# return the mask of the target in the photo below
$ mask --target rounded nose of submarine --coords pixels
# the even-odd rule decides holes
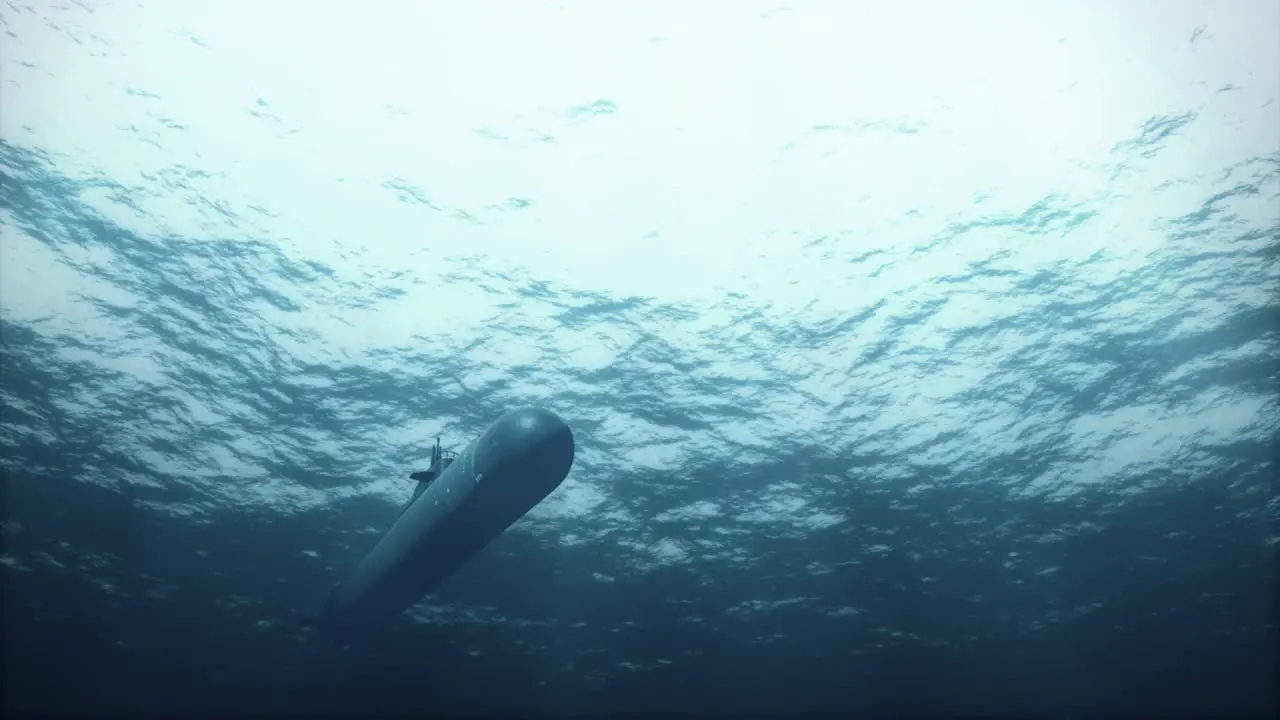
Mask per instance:
[[[575,447],[573,434],[567,423],[552,411],[539,407],[522,407],[507,412],[496,421],[480,439],[474,454],[475,470],[483,479],[480,486],[487,484],[484,479],[499,483],[516,482],[524,489],[543,496],[556,487],[568,473],[573,463]]]

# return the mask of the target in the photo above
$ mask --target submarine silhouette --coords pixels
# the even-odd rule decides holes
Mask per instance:
[[[302,625],[315,627],[325,636],[348,640],[382,628],[419,600],[561,484],[573,464],[575,447],[571,429],[558,415],[541,407],[525,407],[507,411],[459,454],[441,450],[437,437],[430,469],[409,475],[419,483],[390,528],[345,580],[332,588],[319,617],[304,620]]]

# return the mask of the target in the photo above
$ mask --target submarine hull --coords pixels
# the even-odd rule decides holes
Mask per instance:
[[[559,486],[571,468],[574,457],[574,438],[568,425],[553,412],[534,406],[508,411],[466,447],[422,493],[417,496],[348,577],[333,590],[317,623],[324,634],[348,639],[386,626]]]

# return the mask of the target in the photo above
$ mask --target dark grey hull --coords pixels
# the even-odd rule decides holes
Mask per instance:
[[[567,423],[548,410],[530,407],[508,411],[463,450],[449,466],[406,507],[398,519],[350,575],[332,591],[318,624],[325,634],[348,639],[383,627],[441,582],[562,483],[574,460],[574,439]]]

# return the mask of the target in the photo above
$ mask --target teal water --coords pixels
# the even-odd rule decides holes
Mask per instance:
[[[977,714],[1274,710],[1278,331],[1280,324],[1280,2],[1218,3],[495,3],[9,3],[0,14],[0,254],[5,698],[7,710],[158,713],[934,711]],[[297,627],[394,519],[436,437],[460,449],[508,407],[551,406],[575,428],[578,458],[565,484],[381,637],[337,653]]]

